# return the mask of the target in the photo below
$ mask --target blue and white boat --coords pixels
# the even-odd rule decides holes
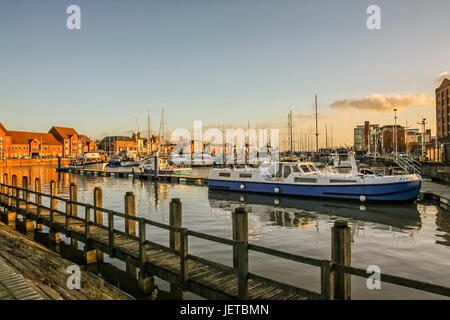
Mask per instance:
[[[210,171],[208,183],[210,189],[217,189],[253,193],[259,193],[306,197],[316,197],[342,199],[350,199],[363,201],[378,201],[401,202],[413,201],[417,199],[421,186],[421,176],[416,174],[394,175],[381,175],[368,172],[362,173],[357,171],[355,158],[351,156],[352,168],[351,173],[321,172],[312,162],[276,162],[264,164],[257,168],[222,168],[218,169],[214,168]]]
[[[141,173],[148,175],[154,175],[156,169],[159,174],[170,174],[187,175],[192,173],[192,167],[185,165],[172,165],[165,159],[157,157],[153,157],[146,160],[139,166]],[[156,160],[159,166],[155,167]]]

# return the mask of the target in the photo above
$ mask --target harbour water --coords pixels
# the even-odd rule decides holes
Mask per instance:
[[[93,188],[102,187],[104,207],[123,212],[125,191],[133,191],[136,197],[137,215],[160,222],[168,223],[169,202],[173,198],[180,198],[183,205],[183,225],[189,229],[231,239],[231,212],[235,207],[246,206],[249,212],[249,242],[288,252],[321,259],[330,259],[331,228],[336,219],[345,219],[350,223],[352,238],[352,266],[363,268],[373,265],[379,266],[382,272],[450,287],[450,213],[442,209],[435,203],[425,202],[392,205],[384,204],[363,204],[355,202],[284,198],[268,196],[245,195],[223,192],[209,192],[206,186],[158,183],[129,179],[57,173],[54,167],[23,167],[19,168],[1,168],[1,173],[17,174],[20,182],[22,176],[27,175],[33,182],[36,177],[42,178],[43,191],[47,193],[50,180],[58,181],[59,194],[67,196],[70,183],[78,184],[78,201],[93,203]],[[250,253],[250,272],[316,291],[320,291],[320,269],[266,255]],[[352,277],[352,299],[396,299],[443,298],[438,296],[383,283],[380,290],[368,290],[365,278]],[[232,266],[232,249],[228,246],[193,238],[189,243],[189,250],[193,254]],[[166,245],[168,241],[168,233],[155,228],[147,233],[147,239]],[[127,269],[124,263],[106,256],[104,262],[122,270]],[[155,282],[163,292],[169,292],[170,285],[156,278]],[[208,168],[194,169],[194,175],[208,175]],[[186,292],[183,298],[194,299],[199,297]],[[126,288],[126,284],[121,282],[121,287]]]

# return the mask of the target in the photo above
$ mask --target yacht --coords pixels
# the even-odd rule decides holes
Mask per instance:
[[[84,169],[99,170],[104,171],[108,163],[101,157],[99,153],[84,153],[82,154],[81,154],[67,166],[69,167],[67,168]]]
[[[210,189],[217,189],[242,192],[286,195],[290,196],[313,197],[360,200],[361,202],[370,201],[401,201],[406,202],[416,200],[419,194],[422,178],[417,174],[393,175],[384,175],[376,174],[367,170],[359,172],[353,154],[350,155],[351,173],[321,172],[314,163],[294,161],[290,162],[274,162],[264,164],[257,168],[214,168],[210,171],[208,183]]]
[[[188,174],[192,173],[192,167],[185,165],[175,165],[171,164],[165,159],[157,157],[153,157],[142,163],[139,167],[143,174],[154,175],[156,170],[155,163],[157,163],[157,169],[160,174]]]

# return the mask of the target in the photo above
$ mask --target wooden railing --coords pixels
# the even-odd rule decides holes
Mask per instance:
[[[137,266],[142,267],[146,262],[146,245],[152,246],[179,255],[181,285],[186,284],[189,280],[188,260],[193,260],[238,275],[238,299],[248,299],[248,280],[252,279],[268,283],[280,289],[292,291],[312,299],[351,299],[351,275],[366,278],[371,275],[365,270],[351,266],[351,248],[350,229],[346,221],[336,221],[332,231],[332,260],[313,258],[281,251],[275,249],[248,243],[248,216],[245,208],[238,208],[232,213],[233,235],[232,239],[223,238],[187,229],[182,227],[182,205],[180,199],[174,199],[170,202],[169,225],[136,216],[134,195],[130,192],[125,195],[125,214],[102,207],[102,193],[100,188],[94,189],[94,205],[78,202],[76,185],[72,184],[69,191],[69,198],[58,196],[56,182],[50,182],[50,194],[42,193],[40,179],[36,178],[34,190],[29,187],[27,177],[23,178],[22,187],[17,186],[17,176],[12,176],[11,184],[8,184],[8,177],[6,173],[0,186],[0,206],[4,208],[3,216],[9,221],[15,220],[17,212],[24,216],[25,226],[28,219],[34,219],[37,226],[42,223],[48,223],[51,232],[57,232],[55,222],[56,214],[65,218],[65,228],[61,231],[69,237],[73,234],[70,226],[77,222],[82,222],[84,226],[84,237],[87,247],[92,236],[91,231],[93,226],[106,230],[108,234],[108,241],[105,251],[112,257],[116,257],[115,235],[122,235],[138,242]],[[248,271],[249,251],[260,253],[287,260],[320,268],[321,280],[320,292],[299,288]],[[196,238],[233,247],[233,266],[224,265],[189,253],[189,237]],[[450,297],[450,288],[438,285],[382,273],[380,281],[435,294]],[[169,247],[146,239],[148,226],[163,229],[169,231]],[[125,231],[118,230],[115,224],[115,217],[125,220]],[[41,216],[44,209],[50,213],[48,221]],[[29,206],[36,206],[36,216],[30,214]],[[84,208],[84,217],[77,216],[79,207]],[[60,210],[60,202],[65,207],[65,211]],[[104,214],[108,218],[105,224],[103,220]],[[34,201],[30,201],[33,194]]]

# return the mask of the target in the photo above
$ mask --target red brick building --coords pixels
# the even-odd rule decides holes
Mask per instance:
[[[440,145],[441,152],[443,161],[450,161],[450,79],[444,79],[440,86],[435,90],[436,98],[436,122],[437,138]]]
[[[53,135],[62,146],[62,156],[66,158],[75,158],[82,153],[81,146],[78,133],[73,128],[61,127],[57,127],[55,126],[50,129],[49,133]]]
[[[93,152],[96,148],[96,144],[85,135],[80,139],[78,134],[73,128],[57,127],[52,127],[49,133],[15,131],[7,130],[0,122],[0,159],[17,159],[39,157],[48,158],[61,156],[62,157],[75,157],[84,152]]]
[[[97,146],[95,142],[85,135],[79,135],[79,139],[81,146],[81,152],[83,153],[94,152],[96,149],[97,151]]]
[[[52,134],[46,133],[15,131],[8,130],[0,123],[0,159],[14,158],[18,159],[36,157],[56,157],[62,154],[62,149],[61,145]]]

